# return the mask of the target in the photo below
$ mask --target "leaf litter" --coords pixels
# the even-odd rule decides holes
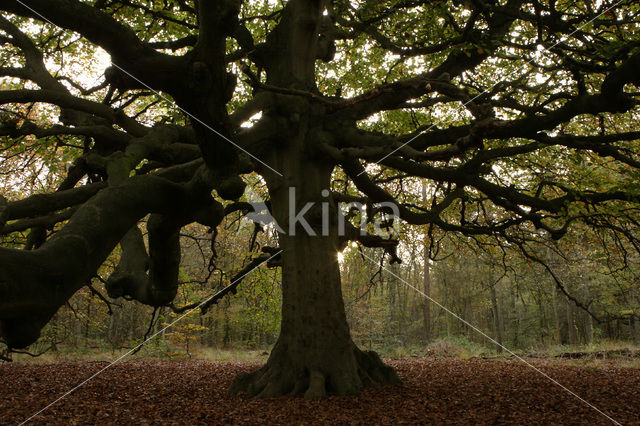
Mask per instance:
[[[243,362],[177,361],[140,360],[122,362],[113,366],[32,420],[32,424],[323,424],[612,424],[608,419],[529,367],[515,360],[457,359],[414,359],[410,360],[387,360],[403,379],[403,385],[366,389],[361,397],[331,397],[318,401],[309,401],[296,397],[261,400],[227,397],[226,390],[237,373],[257,368],[260,364]],[[22,422],[107,365],[106,361],[50,364],[5,364],[0,366],[0,424],[16,424]],[[534,365],[622,424],[640,424],[640,369],[605,363],[596,366],[577,366],[558,361],[530,360]]]

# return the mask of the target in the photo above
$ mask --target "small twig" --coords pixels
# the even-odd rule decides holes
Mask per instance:
[[[233,294],[237,294],[237,288],[247,274],[261,264],[269,260],[266,265],[269,267],[279,266],[280,256],[274,257],[281,249],[270,247],[262,247],[262,254],[255,258],[240,271],[233,276],[230,284],[204,301],[197,302],[181,307],[177,307],[172,304],[168,305],[175,314],[180,314],[192,309],[199,308],[204,315],[212,305],[217,304],[217,302],[229,293]]]
[[[108,311],[108,315],[112,315],[113,311],[111,306],[112,304],[96,289],[92,286],[90,282],[86,284],[88,285],[87,286],[90,290],[92,294],[96,296],[107,305]],[[97,278],[101,279],[100,277]]]
[[[79,320],[80,318],[77,312],[73,306],[71,305],[69,301],[68,301],[65,303],[67,307],[73,314],[75,318]]]
[[[255,246],[257,237],[259,233],[264,231],[263,227],[257,222],[254,222],[254,228],[250,242],[249,248],[249,252],[253,251],[253,250]]]
[[[148,340],[153,328],[154,324],[156,320],[156,314],[158,310],[158,307],[154,307],[154,308],[151,319],[148,329],[143,338],[143,342],[132,352],[131,351],[131,355],[133,355],[139,352],[142,348],[146,342]]]

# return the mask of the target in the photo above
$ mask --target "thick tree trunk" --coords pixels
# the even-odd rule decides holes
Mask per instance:
[[[360,351],[351,340],[343,303],[335,247],[329,238],[310,237],[301,235],[294,238],[283,238],[283,299],[281,333],[266,365],[256,372],[238,377],[230,390],[232,394],[245,391],[251,396],[272,397],[288,394],[304,394],[305,398],[322,398],[328,392],[340,395],[357,395],[365,386],[398,381],[397,377],[391,368],[384,365],[375,353]]]
[[[295,170],[277,182],[268,181],[275,218],[286,234],[280,234],[280,247],[282,251],[282,290],[283,296],[281,333],[265,366],[255,372],[238,376],[230,389],[230,394],[245,392],[251,396],[274,397],[286,394],[303,394],[308,399],[320,398],[329,393],[340,395],[356,395],[366,386],[400,381],[393,369],[385,365],[375,353],[359,350],[351,339],[343,302],[338,261],[337,213],[334,205],[322,196],[322,191],[328,188],[331,166],[316,163],[308,158],[305,162],[295,161],[287,153],[281,158],[290,160],[289,170]],[[290,226],[290,206],[296,206],[295,211],[302,212],[307,202],[316,202],[305,216],[316,235],[309,235],[309,228]],[[295,187],[295,201],[292,196],[291,187]],[[328,220],[323,218],[323,208],[328,215]]]
[[[339,239],[336,204],[327,198],[333,164],[320,159],[312,147],[330,135],[324,131],[322,116],[313,116],[316,107],[303,98],[292,96],[287,99],[283,98],[280,107],[264,114],[264,119],[275,118],[274,123],[287,123],[277,143],[278,148],[269,152],[265,159],[267,164],[284,173],[280,178],[268,171],[263,174],[267,182],[274,216],[281,228],[280,243],[283,271],[282,285],[283,299],[281,333],[266,365],[256,372],[239,376],[231,387],[230,394],[245,392],[252,396],[273,397],[285,394],[304,394],[306,398],[320,398],[328,392],[343,395],[358,394],[364,386],[400,381],[393,369],[384,365],[375,353],[360,351],[351,340],[343,303],[337,255]],[[269,36],[269,50],[265,55],[268,83],[282,87],[315,91],[315,62],[319,23],[323,3],[309,0],[297,0],[288,3],[279,25]],[[304,212],[308,202],[315,203],[305,216],[310,225],[296,226],[296,214]],[[295,187],[295,200],[291,189]]]

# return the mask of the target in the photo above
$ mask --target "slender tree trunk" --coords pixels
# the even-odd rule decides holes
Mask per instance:
[[[562,330],[559,313],[556,284],[552,281],[551,286],[552,305],[553,311],[554,324],[556,332],[556,342],[559,346],[563,343],[562,334]]]
[[[498,353],[502,353],[503,347],[502,349],[503,342],[502,325],[500,321],[500,314],[495,287],[496,283],[490,287],[490,289],[492,306],[494,331],[494,335],[496,336],[496,340],[499,344],[497,348]]]
[[[632,338],[634,343],[636,344],[640,343],[640,320],[636,317],[635,316],[631,318],[632,324]]]
[[[406,344],[407,338],[408,320],[407,315],[409,311],[408,306],[409,295],[408,292],[409,288],[404,285],[398,288],[401,302],[399,314],[400,314],[400,318],[398,331],[400,336],[402,340],[402,345]],[[411,279],[407,275],[405,279]],[[402,268],[398,268],[400,273],[401,269]]]
[[[154,329],[154,334],[161,333],[161,335],[155,340],[157,341],[162,340],[160,341],[164,341],[165,337],[165,331],[164,329],[166,326],[164,322],[165,311],[168,309],[164,307],[159,307],[158,310],[157,314],[157,318]],[[211,317],[206,317],[209,318]]]
[[[575,307],[572,301],[571,302],[567,297],[566,302],[566,315],[568,343],[571,345],[575,345],[577,343],[575,322],[574,317],[574,313]]]
[[[585,310],[581,310],[581,316],[583,319],[584,324],[585,344],[590,345],[593,339],[593,319]],[[590,298],[589,286],[585,282],[583,285],[583,298],[586,304],[588,303]]]
[[[398,281],[396,277],[399,272],[396,264],[390,267],[392,273],[388,275],[386,280],[387,284],[387,291],[388,299],[387,299],[389,310],[388,315],[389,315],[383,330],[385,335],[387,336],[395,334],[397,328],[399,323],[397,311],[398,301]]]
[[[520,347],[520,329],[519,331],[520,323],[520,314],[519,310],[517,306],[517,295],[516,293],[517,289],[513,288],[510,294],[510,308],[512,332],[512,343],[514,347]]]
[[[431,301],[425,298],[423,309],[423,322],[425,342],[427,344],[431,343],[432,339],[431,318]],[[423,290],[425,294],[430,297],[431,295],[431,280],[430,267],[427,253],[424,260],[424,273]]]
[[[430,245],[429,236],[425,233],[423,248],[424,249],[423,256],[423,290],[426,296],[431,297],[431,277],[429,253],[429,249]],[[432,338],[431,323],[431,301],[426,298],[425,297],[423,311],[423,322],[425,342],[427,344],[431,343]],[[421,189],[423,201],[426,203],[427,197],[427,190],[426,185],[424,182]]]
[[[86,308],[86,316],[84,324],[84,335],[85,345],[88,340],[89,340],[90,328],[91,308],[92,296],[90,293],[86,298],[87,307]]]
[[[444,322],[446,329],[447,340],[451,338],[451,315],[445,314],[444,317]],[[440,287],[446,296],[449,288],[450,288],[447,282],[447,278],[446,274],[441,276],[441,280],[440,278],[441,285]],[[447,297],[445,297],[445,307],[446,305],[447,302],[451,306],[449,301]],[[440,314],[442,314],[444,310],[440,309]]]
[[[224,349],[228,347],[231,340],[230,320],[229,317],[228,311],[226,308],[224,311],[224,333],[222,341],[222,345]]]
[[[541,288],[538,287],[536,290],[536,299],[538,310],[539,337],[539,341],[541,345],[546,345],[546,339],[548,335],[548,331],[547,326],[548,322],[547,313],[545,309],[544,299],[544,295]]]

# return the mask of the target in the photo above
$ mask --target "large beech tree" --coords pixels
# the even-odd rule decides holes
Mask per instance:
[[[59,149],[61,139],[74,160],[56,191],[15,199],[0,198],[0,232],[6,236],[30,229],[25,247],[0,247],[0,337],[10,348],[22,348],[36,341],[42,328],[76,291],[86,285],[113,250],[121,246],[121,261],[104,285],[110,298],[126,297],[154,307],[172,305],[178,289],[181,228],[195,221],[214,230],[227,214],[251,213],[251,205],[241,201],[247,174],[254,173],[267,185],[269,209],[281,228],[278,247],[265,248],[249,265],[253,267],[270,258],[269,266],[282,268],[282,332],[265,367],[237,378],[230,391],[265,397],[299,393],[309,398],[359,393],[364,387],[399,380],[374,352],[361,351],[351,340],[343,306],[337,253],[350,241],[384,249],[397,262],[394,239],[357,230],[363,215],[344,212],[348,226],[341,232],[341,202],[362,202],[370,221],[389,212],[380,203],[394,203],[402,221],[443,231],[490,237],[515,248],[540,235],[558,239],[576,222],[617,235],[617,240],[636,246],[640,132],[637,127],[640,80],[640,8],[635,1],[499,0],[288,1],[192,0],[3,0],[0,4],[1,137],[4,150],[42,141],[43,151]],[[110,55],[111,64],[93,89],[76,68],[100,47]],[[293,226],[300,210],[310,226]],[[416,201],[423,180],[429,199]],[[36,106],[49,113],[44,117],[28,113]],[[148,238],[140,231],[143,218]]]

